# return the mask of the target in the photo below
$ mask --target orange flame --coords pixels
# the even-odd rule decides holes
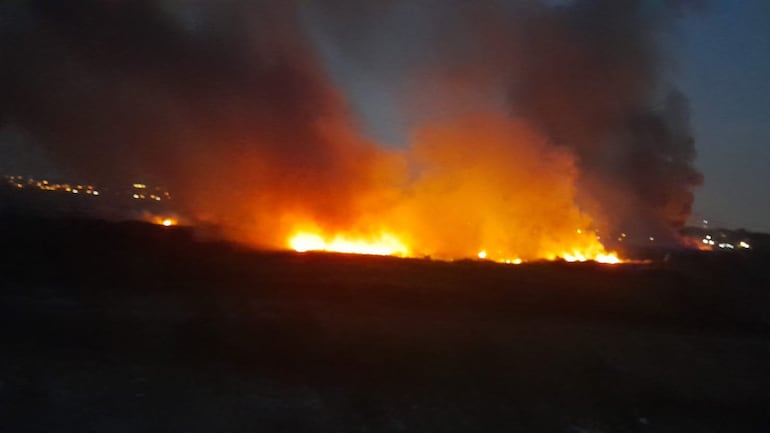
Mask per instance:
[[[156,216],[149,216],[145,217],[145,220],[153,224],[160,225],[167,227],[175,226],[179,224],[179,220],[174,217],[164,216],[160,216],[154,215]]]
[[[289,240],[289,247],[294,250],[299,252],[314,251],[321,251],[360,254],[395,256],[409,256],[409,250],[400,240],[391,234],[383,233],[376,237],[364,238],[356,238],[341,234],[336,235],[332,238],[328,239],[316,234],[304,232],[300,232],[293,235]]]
[[[324,216],[290,217],[284,245],[296,251],[320,251],[450,259],[475,258],[509,264],[535,260],[594,261],[611,264],[622,262],[616,253],[606,251],[595,232],[593,220],[576,205],[574,184],[577,170],[572,155],[550,144],[527,126],[493,115],[458,120],[449,125],[443,124],[420,129],[403,161],[408,170],[417,174],[399,186],[382,191],[362,189],[360,201],[350,222],[325,224]]]
[[[302,231],[291,235],[288,241],[289,248],[298,252],[318,251],[357,254],[409,257],[414,257],[409,248],[397,237],[391,234],[383,233],[375,237],[357,237],[345,234],[337,234],[330,238],[326,238],[318,234]],[[593,261],[608,264],[617,264],[623,262],[615,252],[606,253],[600,243],[593,247],[596,251],[586,251],[574,250],[567,252],[548,254],[542,258],[550,260],[562,259],[568,262],[580,262]],[[491,260],[501,263],[518,265],[525,261],[520,258],[504,258],[504,255],[499,256],[492,256],[485,250],[481,250],[475,255],[482,260]]]
[[[482,113],[425,124],[416,129],[406,149],[386,151],[360,140],[342,125],[322,123],[319,147],[329,147],[324,152],[283,159],[258,153],[245,155],[235,163],[215,170],[217,176],[203,178],[188,193],[197,221],[214,223],[233,239],[264,248],[418,257],[448,260],[473,258],[513,265],[540,260],[620,262],[618,255],[605,249],[596,233],[609,229],[603,225],[601,215],[591,214],[577,204],[576,189],[578,170],[573,153],[552,143],[526,124],[496,113]]]

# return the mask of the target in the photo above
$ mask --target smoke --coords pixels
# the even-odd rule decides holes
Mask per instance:
[[[415,133],[411,150],[412,164],[419,167],[419,176],[411,182],[407,195],[395,209],[396,216],[392,219],[406,229],[396,231],[410,233],[409,243],[422,247],[422,253],[437,257],[461,257],[483,250],[489,258],[497,260],[531,259],[563,257],[576,251],[591,257],[602,252],[594,235],[577,230],[593,227],[591,218],[575,206],[575,182],[577,174],[574,158],[569,151],[551,145],[525,122],[513,121],[497,112],[483,112],[426,124]]]
[[[670,27],[687,2],[668,2],[656,6],[651,2],[578,1],[566,6],[538,13],[537,18],[521,21],[518,31],[529,36],[526,44],[517,47],[522,56],[514,73],[515,81],[510,90],[511,103],[515,113],[536,125],[557,144],[574,150],[581,168],[581,189],[586,201],[593,202],[593,214],[602,216],[610,227],[651,233],[661,237],[682,226],[689,216],[693,199],[692,189],[701,183],[701,176],[693,166],[695,155],[694,143],[690,129],[687,100],[679,91],[664,82],[666,61],[662,54],[662,33]]]
[[[426,120],[460,118],[467,114],[492,109],[507,113],[513,122],[524,122],[541,133],[550,144],[571,151],[579,168],[576,200],[585,211],[594,217],[596,226],[606,230],[633,232],[671,240],[690,215],[694,190],[703,180],[694,166],[695,152],[686,97],[670,82],[676,60],[667,56],[667,45],[676,35],[676,22],[687,10],[703,8],[703,1],[614,1],[610,0],[449,2],[426,0],[382,6],[377,2],[357,2],[354,9],[341,0],[334,4],[358,15],[340,22],[333,10],[319,13],[329,21],[330,36],[371,71],[385,71],[383,81],[401,83],[392,89],[401,96],[401,111],[409,113],[410,127],[418,129]],[[421,36],[416,40],[403,40],[402,34]],[[405,12],[413,17],[405,23],[401,17]],[[371,48],[396,45],[396,50]],[[404,66],[392,68],[394,62]]]
[[[330,224],[344,224],[355,212],[358,191],[367,187],[377,172],[376,147],[359,138],[351,127],[341,96],[332,88],[301,27],[296,6],[290,2],[258,1],[121,1],[89,0],[73,2],[45,1],[5,2],[0,13],[3,18],[0,40],[3,67],[0,73],[0,121],[4,127],[18,128],[46,146],[51,158],[67,169],[63,172],[115,186],[139,180],[169,186],[180,202],[199,217],[235,227],[278,225],[285,214],[304,213]],[[279,205],[284,214],[273,213]]]
[[[494,239],[534,257],[555,249],[548,245],[579,227],[641,231],[658,236],[669,235],[687,219],[700,175],[693,166],[695,154],[686,98],[667,82],[664,53],[665,35],[693,1],[477,1],[441,0],[395,1],[95,0],[72,2],[34,0],[2,3],[0,13],[0,130],[17,131],[64,172],[100,183],[125,184],[137,180],[167,185],[194,216],[230,227],[232,236],[269,245],[284,245],[286,232],[306,220],[327,231],[386,227],[398,230],[429,252],[456,254],[450,242],[452,227],[473,227],[470,245],[488,244]],[[411,141],[404,150],[387,150],[367,139],[339,88],[344,88],[324,46],[379,84],[396,101],[399,120]],[[538,238],[541,248],[530,248],[504,234],[511,227]],[[431,222],[437,212],[447,220],[442,230]],[[476,203],[477,215],[468,217],[468,203]]]

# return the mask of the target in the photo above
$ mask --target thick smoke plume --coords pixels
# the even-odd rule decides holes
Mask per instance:
[[[185,2],[88,0],[75,2],[44,1],[10,2],[2,6],[3,21],[0,48],[2,54],[0,122],[24,131],[46,147],[51,156],[70,171],[107,184],[129,183],[137,179],[168,185],[182,203],[198,216],[233,227],[281,225],[280,218],[294,212],[306,213],[325,222],[344,224],[356,212],[355,203],[374,177],[376,148],[360,139],[349,126],[342,99],[328,81],[300,26],[296,5],[286,2],[262,1],[189,1]],[[279,205],[284,214],[273,213]]]
[[[523,21],[517,31],[530,36],[524,46],[516,47],[523,55],[514,72],[515,81],[511,88],[511,103],[515,113],[531,121],[540,128],[558,145],[570,147],[578,158],[582,175],[580,185],[597,210],[612,227],[642,230],[661,236],[670,228],[680,228],[689,217],[693,198],[692,189],[701,182],[701,175],[691,166],[696,155],[690,130],[687,100],[675,89],[667,89],[662,81],[664,69],[656,36],[667,27],[684,2],[668,2],[667,7],[653,7],[653,2],[582,1],[541,14],[536,19]]]
[[[394,230],[428,254],[458,256],[490,243],[528,257],[543,257],[558,249],[555,244],[574,235],[576,227],[645,232],[659,236],[671,235],[687,218],[700,175],[691,165],[695,156],[686,98],[668,83],[661,52],[663,37],[689,2],[609,1],[347,1],[86,0],[75,2],[32,0],[0,4],[0,130],[19,131],[66,171],[103,183],[118,184],[137,179],[168,185],[196,218],[220,223],[242,239],[273,246],[285,245],[285,235],[300,223],[328,232]],[[364,137],[318,46],[333,44],[350,63],[360,65],[393,93],[412,141],[404,150],[386,150]]]
[[[538,130],[553,145],[567,149],[575,156],[579,169],[577,199],[582,208],[594,217],[596,225],[608,230],[644,233],[671,240],[690,215],[694,190],[703,180],[694,166],[695,150],[690,125],[687,99],[670,82],[673,60],[665,56],[668,41],[675,33],[676,20],[687,10],[703,8],[703,2],[696,0],[642,1],[585,0],[563,1],[492,1],[476,2],[425,0],[383,7],[380,2],[357,2],[342,24],[334,13],[322,14],[330,21],[331,34],[371,71],[386,70],[390,81],[407,83],[401,88],[403,111],[410,114],[411,125],[418,127],[427,117],[450,118],[493,107]],[[385,17],[409,13],[418,24],[405,28],[402,19],[388,21]],[[378,49],[386,40],[393,40],[398,50]],[[409,65],[395,71],[386,64],[395,61]],[[401,33],[422,36],[417,39],[398,39]],[[371,28],[378,29],[367,38],[360,36]]]

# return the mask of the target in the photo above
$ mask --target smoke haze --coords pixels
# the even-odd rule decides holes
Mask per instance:
[[[331,233],[342,230],[365,234],[382,230],[397,231],[423,253],[455,257],[491,245],[508,255],[547,257],[563,238],[577,244],[575,228],[636,231],[675,239],[675,230],[687,220],[700,175],[693,165],[695,153],[686,98],[666,81],[663,36],[692,2],[680,1],[414,1],[150,1],[90,0],[75,2],[42,1],[7,2],[0,7],[0,129],[26,137],[26,145],[67,173],[100,183],[117,184],[140,179],[169,186],[194,218],[221,224],[236,238],[268,246],[284,246],[286,234],[300,225]],[[330,47],[346,64],[386,85],[410,142],[402,149],[385,148],[367,138],[328,61]]]
[[[331,21],[329,34],[353,57],[359,59],[369,71],[386,71],[383,81],[403,83],[399,88],[401,112],[407,113],[406,127],[416,128],[428,118],[448,118],[493,108],[538,130],[553,145],[569,149],[579,165],[578,200],[602,228],[645,233],[674,240],[674,230],[685,223],[691,211],[694,190],[703,180],[693,165],[696,154],[689,121],[688,99],[669,81],[675,61],[665,56],[667,40],[675,33],[676,21],[686,10],[703,8],[701,1],[525,1],[447,2],[424,0],[381,7],[377,2],[356,2],[357,6],[349,10],[359,14],[340,23],[335,13],[321,14]],[[393,69],[385,63],[403,62],[406,66]],[[398,34],[418,35],[418,40],[401,38]],[[396,47],[397,53],[381,46],[388,46],[386,40]],[[412,14],[404,25],[403,14]],[[360,25],[347,25],[348,20]]]

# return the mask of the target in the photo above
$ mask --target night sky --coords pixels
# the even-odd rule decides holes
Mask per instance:
[[[687,17],[682,28],[682,42],[677,51],[681,57],[679,84],[691,100],[698,153],[697,165],[704,172],[705,184],[696,194],[695,211],[699,216],[711,218],[715,224],[770,231],[770,120],[770,2],[763,0],[731,1],[713,1],[707,13]]]

